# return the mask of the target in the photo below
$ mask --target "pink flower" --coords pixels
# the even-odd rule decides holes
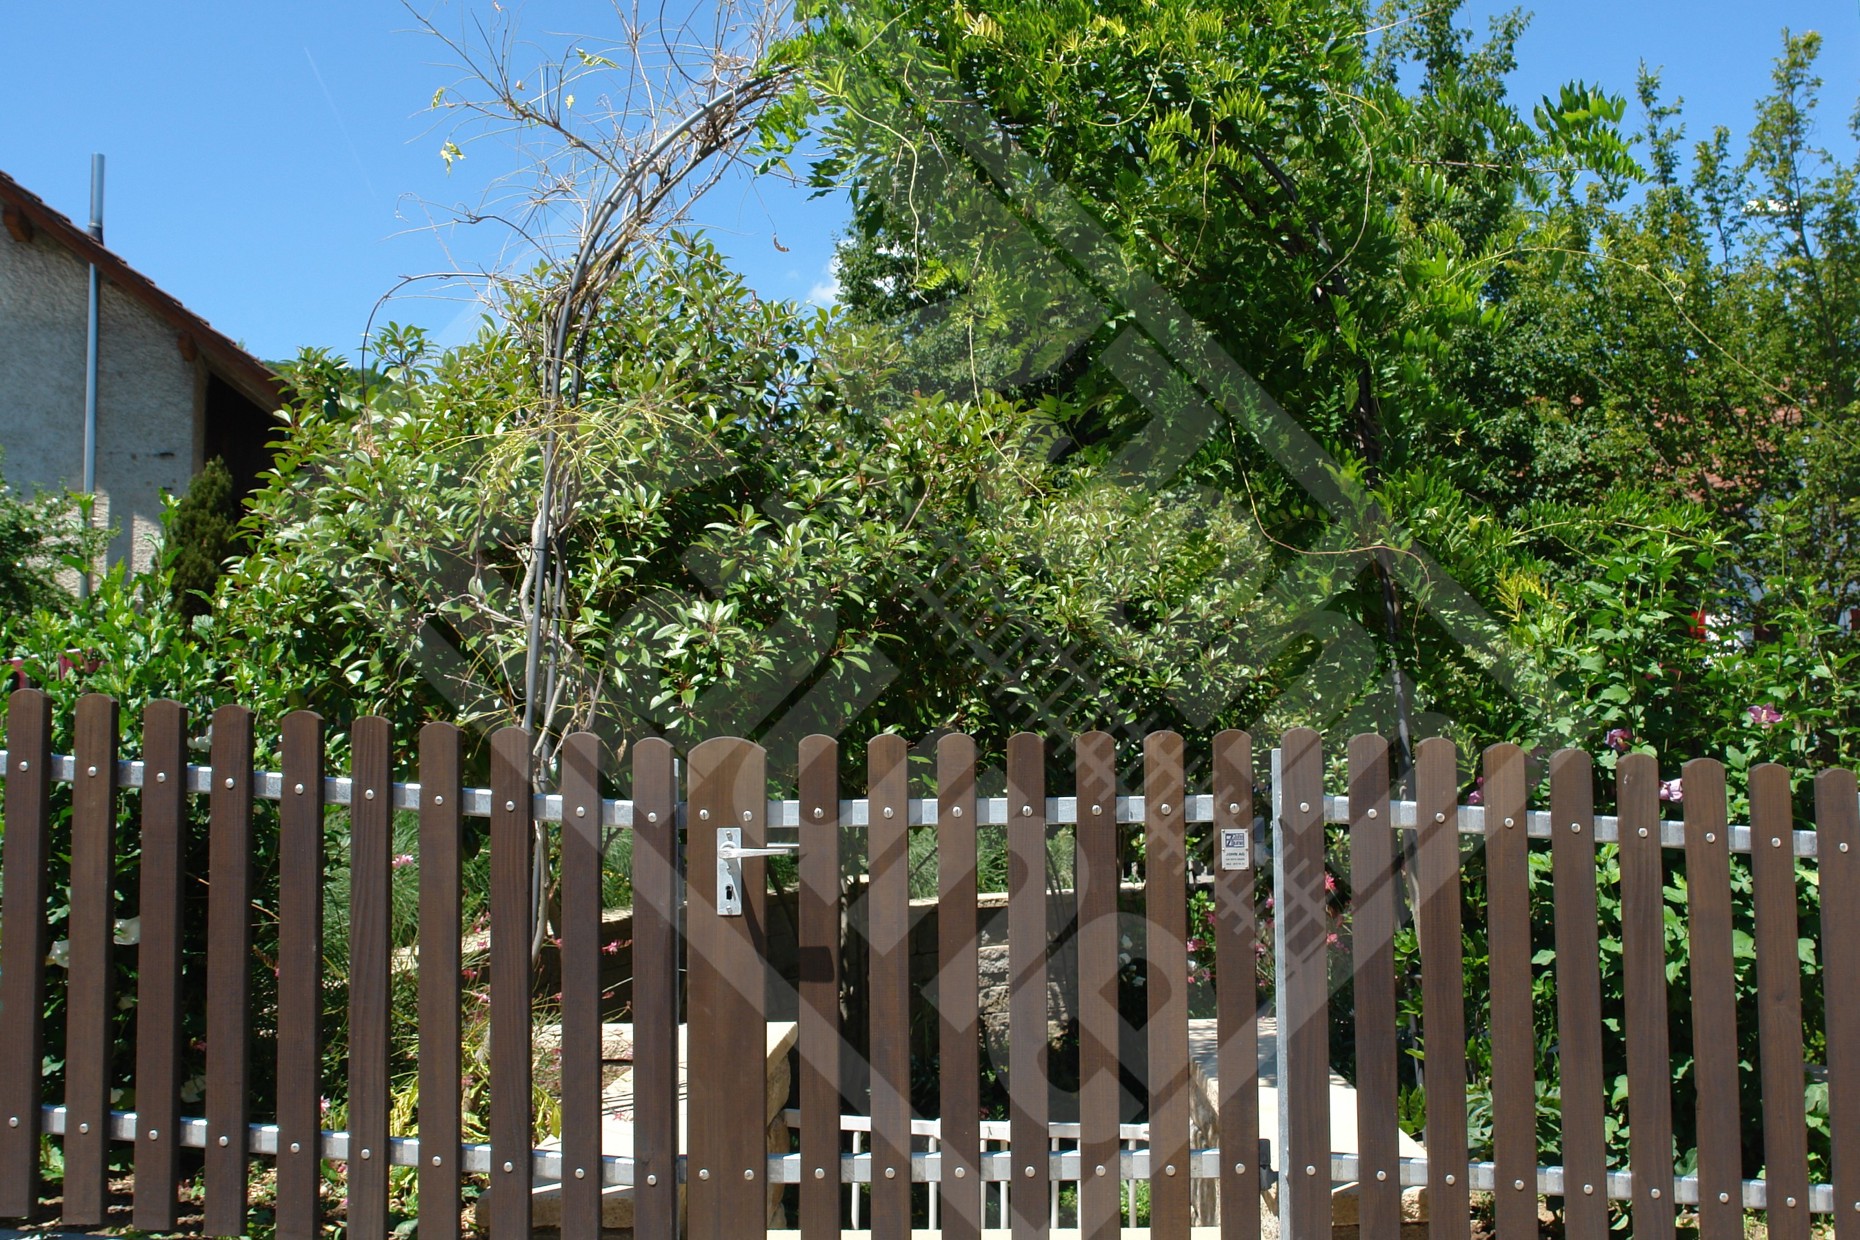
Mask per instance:
[[[393,868],[398,869],[403,868],[414,863],[415,857],[411,854],[403,853],[395,856],[392,862]]]
[[[1185,946],[1186,950],[1191,953],[1196,953],[1206,950],[1206,944],[1204,940],[1198,937],[1192,937],[1186,940]]]
[[[1337,889],[1337,884],[1335,876],[1326,871],[1324,878],[1324,890],[1328,893],[1334,893]]]
[[[1477,806],[1482,805],[1483,799],[1482,789],[1476,788],[1468,794],[1467,803],[1472,806]]]
[[[1609,731],[1606,735],[1604,742],[1607,748],[1618,753],[1627,752],[1631,742],[1631,734],[1628,729],[1619,727]]]
[[[1783,714],[1773,706],[1765,704],[1748,706],[1748,713],[1753,723],[1766,728],[1772,727],[1783,720]]]
[[[1659,797],[1662,801],[1673,802],[1681,802],[1683,798],[1683,789],[1681,777],[1661,782]]]

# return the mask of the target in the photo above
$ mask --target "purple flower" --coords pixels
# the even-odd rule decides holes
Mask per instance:
[[[1625,728],[1616,728],[1609,731],[1606,735],[1604,743],[1611,750],[1618,753],[1623,753],[1627,751],[1631,742],[1631,733]]]
[[[1748,706],[1748,713],[1753,723],[1766,728],[1772,727],[1783,720],[1783,715],[1779,710],[1772,706],[1764,704]]]
[[[1483,797],[1482,790],[1476,788],[1468,794],[1467,803],[1475,807],[1483,804]]]
[[[1659,796],[1662,801],[1673,802],[1681,802],[1683,798],[1682,778],[1676,778],[1671,780],[1662,781]]]

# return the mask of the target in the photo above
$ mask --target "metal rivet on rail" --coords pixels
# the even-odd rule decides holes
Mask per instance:
[[[1456,1184],[1456,1176],[1450,1173],[1445,1176],[1445,1183],[1450,1186]]]
[[[93,765],[87,768],[87,775],[90,777],[95,777],[98,772],[98,768]]]
[[[710,1177],[710,1173],[708,1169],[700,1169],[698,1174],[700,1180],[707,1181]]]
[[[1030,805],[1023,805],[1021,808],[1021,816],[1026,817],[1030,817],[1032,813],[1032,809]]]
[[[1172,1177],[1177,1174],[1177,1167],[1173,1164],[1169,1164],[1165,1166],[1165,1175]]]
[[[87,1134],[90,1129],[88,1122],[80,1122],[78,1126],[78,1130],[80,1134]]]
[[[1097,1164],[1094,1169],[1094,1175],[1101,1178],[1107,1174],[1107,1168],[1102,1164]]]
[[[158,783],[166,782],[167,778],[167,772],[164,771],[156,773],[155,778]]]
[[[1376,1179],[1380,1182],[1385,1182],[1388,1177],[1388,1173],[1384,1170],[1380,1170],[1376,1172]]]
[[[1658,1188],[1654,1188],[1650,1190],[1650,1195],[1652,1199],[1657,1200],[1661,1199],[1662,1195],[1662,1190]]]
[[[1707,832],[1705,836],[1706,843],[1713,843],[1716,839],[1715,833]]]
[[[1310,806],[1308,802],[1299,802],[1299,809],[1301,813],[1309,812]]]
[[[1793,1208],[1797,1205],[1797,1199],[1792,1196],[1784,1198],[1786,1207]]]
[[[744,810],[742,813],[742,818],[745,823],[751,822],[753,819],[752,811],[748,810]]]
[[[577,806],[575,810],[575,816],[578,818],[585,818],[587,813],[587,808],[584,804],[583,806]]]
[[[1372,820],[1379,818],[1379,811],[1375,808],[1370,808],[1367,812],[1367,817]]]
[[[575,1179],[585,1179],[586,1173],[585,1168],[576,1168],[574,1173]]]
[[[295,783],[293,790],[295,795],[303,795],[305,791],[305,785],[301,783]]]
[[[822,807],[813,807],[812,813],[812,817],[817,820],[822,819],[824,815],[824,811]]]
[[[1160,811],[1163,816],[1168,816],[1171,814],[1172,810],[1171,806],[1167,803],[1163,803],[1160,807]]]
[[[1024,1176],[1031,1179],[1035,1174],[1035,1168],[1030,1165],[1024,1168]]]
[[[1594,1187],[1593,1184],[1583,1184],[1583,1191],[1585,1195],[1593,1195],[1594,1191]]]
[[[290,1152],[294,1154],[301,1152],[301,1144],[298,1142],[291,1142],[289,1148]],[[151,1138],[153,1137],[153,1133],[151,1133]]]
[[[824,1168],[814,1168],[814,1178],[817,1180],[822,1180],[825,1176]]]
[[[431,1164],[436,1167],[443,1165],[443,1160],[441,1155],[432,1155]]]
[[[710,816],[708,809],[700,809],[699,814],[700,820],[707,821]]]
[[[886,819],[891,819],[895,817],[895,811],[893,807],[887,806],[882,809],[882,816]]]
[[[364,799],[372,801],[375,797],[375,789],[368,789],[364,791]]]
[[[1572,833],[1580,833],[1581,829],[1581,824],[1577,822],[1572,822],[1570,825],[1570,829]]]
[[[1515,1190],[1523,1190],[1525,1187],[1525,1181],[1521,1179],[1516,1179],[1513,1186]]]
[[[360,1152],[360,1157],[364,1160],[369,1160],[372,1156],[372,1151],[368,1148],[363,1148]]]
[[[1511,817],[1505,817],[1502,824],[1507,828],[1515,828],[1516,824],[1515,818]]]
[[[966,1168],[957,1165],[954,1172],[955,1177],[959,1179],[966,1177]]]
[[[1228,812],[1231,814],[1237,814],[1239,811],[1239,804],[1236,802],[1230,802],[1228,806]]]
[[[1244,1174],[1246,1170],[1246,1164],[1242,1163],[1236,1163],[1234,1168],[1235,1174]]]
[[[1309,1176],[1314,1176],[1316,1173],[1316,1169],[1315,1165],[1307,1165],[1304,1172]]]
[[[1637,833],[1640,838],[1646,838],[1649,834],[1649,829],[1645,827],[1639,827]]]
[[[158,1130],[152,1129],[148,1130],[146,1135],[148,1140],[153,1141],[158,1140]]]
[[[1728,1203],[1730,1200],[1730,1195],[1726,1192],[1720,1192],[1718,1195],[1718,1199],[1720,1203]]]
[[[647,821],[650,823],[656,823],[658,820],[658,814],[654,811],[649,811],[646,816]]]
[[[1101,804],[1093,804],[1090,813],[1095,816],[1102,814],[1103,809]]]
[[[963,811],[961,806],[956,806],[952,808],[951,813],[953,818],[958,818],[962,817]]]
[[[217,1144],[221,1147],[227,1147],[229,1144],[229,1138],[224,1135],[217,1138]]]
[[[25,771],[30,769],[30,764],[28,760],[22,760],[18,762],[17,770]]]
[[[1772,837],[1771,841],[1772,847],[1780,847],[1781,841],[1779,837]]]
[[[515,810],[516,806],[514,800],[506,800],[504,807],[507,813]]]
[[[896,1167],[886,1167],[884,1170],[884,1177],[889,1180],[896,1178]]]
[[[506,1173],[510,1173],[514,1171],[514,1164],[510,1161],[504,1161],[502,1170]]]
[[[657,1184],[657,1178],[656,1174],[648,1174],[646,1178],[646,1182],[649,1187]]]
[[[234,777],[228,776],[224,781],[224,786],[229,789],[233,788],[235,785],[235,781]]]
[[[1437,811],[1433,819],[1438,823],[1444,823],[1446,819],[1445,811]]]

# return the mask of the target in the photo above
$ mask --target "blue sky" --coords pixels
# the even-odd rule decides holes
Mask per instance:
[[[456,78],[441,49],[390,0],[324,0],[317,4],[187,3],[168,5],[95,0],[85,5],[8,5],[0,56],[0,168],[74,219],[86,216],[90,152],[108,155],[107,241],[119,253],[224,331],[266,358],[282,358],[311,343],[351,352],[377,302],[402,276],[493,257],[503,239],[492,228],[432,229],[452,204],[476,201],[488,177],[503,170],[494,151],[478,148],[448,176],[438,151],[446,136],[427,107],[436,89]],[[1576,77],[1630,95],[1639,60],[1664,67],[1667,95],[1685,97],[1689,136],[1718,124],[1744,132],[1784,26],[1823,33],[1824,137],[1849,151],[1846,125],[1860,91],[1860,0],[1546,0],[1521,44],[1515,90],[1530,99]],[[828,258],[845,209],[774,182],[738,179],[719,188],[703,205],[701,222],[764,295],[802,299],[826,293]],[[524,34],[600,32],[612,9],[597,0],[530,0],[516,9]],[[468,330],[477,312],[467,301],[401,296],[380,314],[455,337]],[[1503,6],[1473,1],[1467,15],[1476,25]],[[440,17],[455,24],[467,10],[456,2]]]

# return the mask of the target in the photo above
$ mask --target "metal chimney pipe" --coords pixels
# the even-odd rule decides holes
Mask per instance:
[[[85,496],[95,496],[96,487],[97,421],[99,368],[100,304],[100,273],[94,262],[88,272],[88,309],[85,411],[83,443],[82,489]],[[101,245],[103,239],[104,183],[105,156],[101,153],[93,153],[91,168],[91,197],[89,235]],[[86,571],[80,579],[80,596],[88,596],[91,587],[90,572]]]

